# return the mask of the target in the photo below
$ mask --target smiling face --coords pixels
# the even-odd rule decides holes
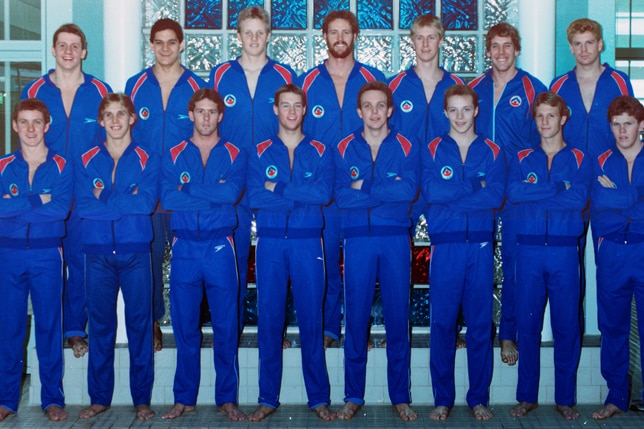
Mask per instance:
[[[254,56],[265,54],[270,33],[265,24],[261,19],[255,18],[250,18],[239,23],[238,39],[242,45],[242,50],[243,54]]]
[[[86,59],[87,52],[83,47],[81,37],[75,34],[64,32],[58,34],[56,42],[52,48],[52,54],[56,60],[56,67],[66,70],[72,70],[81,67],[82,60]]]
[[[511,38],[507,37],[496,36],[491,39],[489,50],[486,52],[486,56],[492,60],[492,66],[495,71],[500,72],[506,72],[515,69],[516,59],[520,53],[516,48]]]
[[[357,112],[359,116],[363,121],[365,128],[376,131],[379,130],[386,129],[388,125],[388,121],[393,111],[393,107],[389,106],[387,96],[384,92],[377,90],[367,90],[362,95],[360,99],[360,104],[358,107]]]
[[[49,124],[45,119],[42,112],[35,110],[22,110],[17,114],[17,119],[12,121],[12,129],[18,134],[21,145],[29,147],[36,147],[42,144],[44,145],[44,138],[45,134],[49,129]]]
[[[223,112],[220,112],[216,103],[208,98],[204,98],[204,99],[197,101],[193,110],[189,112],[189,118],[193,121],[195,133],[203,137],[208,137],[212,135],[217,131],[219,123],[223,120]]]
[[[450,134],[454,133],[459,134],[466,134],[474,131],[475,119],[478,113],[478,107],[475,107],[473,99],[471,95],[452,95],[445,102],[445,114],[449,120],[450,124]]]
[[[291,131],[295,131],[300,129],[304,116],[306,108],[301,95],[290,92],[285,92],[280,95],[278,104],[273,109],[278,118],[280,129]]]
[[[114,140],[120,140],[129,134],[131,126],[135,123],[137,117],[133,114],[130,114],[127,109],[118,102],[110,102],[105,108],[99,122],[100,125],[105,128],[106,133],[109,139]]]
[[[556,106],[552,106],[548,104],[542,103],[535,108],[534,118],[537,129],[542,139],[550,139],[560,134],[567,119],[565,116],[561,116],[560,109]]]
[[[330,22],[328,26],[328,31],[324,35],[330,57],[339,58],[346,58],[353,55],[355,43],[357,35],[353,33],[351,25],[347,20],[339,18]]]
[[[152,42],[150,42],[150,46],[155,56],[156,63],[163,66],[171,66],[180,62],[180,55],[184,48],[184,43],[179,41],[178,37],[173,30],[167,29],[165,30],[157,31]]]

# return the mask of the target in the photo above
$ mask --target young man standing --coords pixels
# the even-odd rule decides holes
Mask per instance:
[[[22,376],[29,294],[31,298],[35,323],[36,349],[39,362],[39,374],[41,382],[41,405],[50,420],[59,421],[67,418],[63,390],[62,310],[61,305],[63,286],[62,238],[65,234],[64,221],[69,213],[72,197],[72,166],[66,160],[45,145],[45,136],[50,126],[50,112],[41,100],[26,99],[19,102],[12,112],[12,126],[20,141],[20,149],[0,159],[0,282],[0,366],[0,421],[17,412],[21,394],[20,387]]]
[[[595,158],[613,145],[613,137],[609,124],[605,119],[608,106],[614,98],[623,95],[634,95],[630,80],[626,74],[600,62],[600,55],[604,48],[601,25],[597,22],[586,18],[581,18],[570,23],[567,29],[567,36],[571,52],[575,59],[575,68],[569,72],[554,79],[550,86],[551,90],[561,96],[566,102],[571,112],[564,131],[564,138],[567,143]]]
[[[293,83],[296,77],[292,69],[286,65],[278,63],[268,57],[266,51],[270,35],[270,25],[268,13],[261,7],[254,6],[242,10],[238,16],[238,38],[242,47],[241,57],[218,65],[210,73],[209,85],[222,95],[226,105],[227,113],[221,123],[220,130],[222,137],[234,143],[250,153],[255,153],[255,145],[272,137],[277,133],[278,125],[273,110],[273,97],[277,89],[283,85]],[[234,232],[240,282],[240,330],[243,326],[245,295],[246,291],[252,215],[246,195],[236,207],[239,223]]]
[[[160,157],[170,148],[191,135],[193,126],[188,116],[187,105],[192,95],[200,88],[206,87],[206,82],[180,64],[180,56],[184,48],[184,36],[182,26],[174,20],[164,18],[155,22],[151,29],[149,43],[155,57],[155,64],[128,79],[124,92],[132,98],[139,120],[137,126],[132,130],[134,140],[149,149]],[[163,296],[163,275],[162,264],[167,242],[172,241],[169,225],[171,216],[159,205],[152,216],[154,235],[152,246],[152,260],[154,287],[153,298],[154,336],[154,351],[162,350],[162,337],[158,322],[166,312]]]
[[[486,36],[486,55],[492,62],[491,69],[468,84],[479,95],[479,114],[476,121],[476,133],[487,137],[503,148],[508,163],[519,150],[533,147],[539,139],[532,117],[532,107],[537,94],[546,91],[546,87],[535,77],[516,67],[516,61],[521,49],[520,37],[517,29],[508,23],[502,22],[491,27]],[[516,256],[516,226],[518,219],[510,204],[505,204],[499,216],[502,222],[502,257],[503,275],[501,317],[498,335],[501,346],[502,361],[509,365],[515,365],[519,357],[517,345],[517,309],[515,296],[516,282],[514,268]]]
[[[545,305],[549,301],[552,330],[554,338],[555,394],[556,409],[566,420],[576,420],[580,415],[573,407],[576,401],[576,375],[581,349],[581,329],[579,320],[580,278],[578,255],[579,241],[584,231],[582,212],[588,201],[591,169],[589,160],[583,152],[564,142],[562,130],[569,114],[565,100],[550,91],[538,95],[534,104],[533,113],[541,142],[533,148],[519,151],[510,161],[510,175],[508,181],[508,198],[521,222],[517,224],[517,303],[521,311],[517,312],[518,337],[522,352],[518,370],[517,397],[519,404],[510,411],[511,416],[520,417],[537,408],[540,368],[540,345]]]
[[[345,311],[345,404],[338,413],[338,418],[348,420],[354,417],[364,403],[366,374],[368,327],[376,279],[379,279],[386,329],[389,397],[402,421],[415,420],[418,414],[410,407],[410,342],[409,338],[410,272],[410,208],[417,193],[418,181],[418,145],[414,145],[405,137],[390,130],[388,124],[393,108],[391,92],[384,82],[374,81],[366,84],[359,90],[357,112],[364,126],[337,143],[335,197],[342,216],[344,261]]]
[[[328,50],[328,59],[299,77],[298,84],[305,92],[308,102],[308,113],[305,117],[303,128],[305,134],[317,140],[334,146],[343,138],[362,126],[362,119],[357,115],[355,102],[359,90],[365,83],[378,80],[384,82],[386,77],[379,70],[356,61],[354,55],[355,44],[359,31],[358,20],[352,12],[345,10],[330,12],[325,18],[322,25],[322,31]],[[341,309],[340,299],[342,288],[342,280],[340,270],[340,216],[336,203],[332,202],[324,208],[325,223],[324,236],[327,282],[324,309],[324,341],[326,347],[339,340],[341,333]]]
[[[213,351],[216,375],[215,398],[218,409],[233,421],[245,420],[245,416],[237,406],[239,379],[237,352],[239,334],[238,311],[239,284],[232,232],[237,223],[234,205],[239,199],[245,186],[246,162],[246,151],[219,137],[218,127],[224,115],[225,105],[220,95],[210,87],[197,90],[188,103],[188,113],[194,127],[192,137],[168,149],[163,158],[162,165],[161,202],[166,209],[173,211],[171,225],[174,235],[171,260],[170,295],[172,322],[177,348],[177,363],[174,382],[174,406],[163,415],[163,419],[174,419],[195,409],[200,380],[200,355],[201,351],[200,306],[205,292],[208,300],[214,335]]]
[[[325,284],[322,238],[323,218],[321,208],[331,200],[334,178],[333,155],[327,146],[304,135],[301,126],[306,110],[306,96],[299,87],[289,84],[279,88],[274,95],[274,114],[278,117],[279,129],[277,135],[258,144],[255,153],[250,154],[248,181],[249,199],[257,219],[256,270],[258,297],[259,384],[259,407],[248,416],[250,421],[260,421],[278,408],[282,371],[282,334],[288,284],[290,277],[302,346],[302,362],[309,407],[324,421],[334,420],[336,416],[330,409],[330,386],[326,367],[323,340],[323,304]]]
[[[593,161],[594,167],[591,200],[593,227],[599,239],[596,259],[597,267],[597,295],[599,326],[601,333],[601,371],[608,384],[608,394],[603,407],[592,414],[593,418],[602,420],[627,411],[630,391],[629,362],[629,338],[631,319],[631,304],[634,296],[639,314],[637,320],[640,337],[640,363],[642,359],[641,347],[644,336],[644,318],[641,313],[644,303],[644,152],[640,134],[644,129],[644,108],[638,100],[628,96],[619,96],[608,107],[608,116],[614,140],[614,146],[601,154]]]
[[[499,145],[474,133],[475,119],[478,113],[478,97],[472,89],[464,85],[454,85],[445,92],[444,113],[450,123],[450,132],[421,147],[421,190],[427,205],[427,226],[432,245],[429,276],[431,287],[430,297],[431,333],[430,366],[436,408],[428,416],[433,420],[446,420],[455,401],[454,365],[456,348],[454,331],[461,306],[467,323],[467,337],[468,371],[470,379],[467,402],[477,420],[489,420],[493,416],[488,406],[493,363],[491,330],[493,307],[493,267],[494,211],[502,205],[505,193],[506,169],[504,154]]]
[[[126,327],[130,357],[130,389],[138,420],[144,421],[153,418],[155,414],[150,408],[154,370],[152,330],[152,286],[150,252],[152,236],[151,214],[158,198],[159,157],[132,140],[130,131],[137,119],[134,107],[129,97],[123,94],[114,93],[106,96],[98,108],[99,124],[106,129],[106,140],[85,152],[76,166],[75,192],[83,237],[88,304],[90,352],[88,367],[88,387],[91,405],[79,412],[80,419],[89,419],[110,408],[114,387],[114,351],[117,323],[116,310],[119,288],[123,295]]]
[[[21,95],[21,99],[30,98],[38,98],[46,104],[51,114],[50,130],[46,136],[46,144],[55,152],[65,157],[72,162],[76,162],[82,154],[99,140],[104,139],[104,130],[98,125],[97,116],[98,108],[105,95],[112,91],[109,85],[82,71],[82,61],[87,57],[87,40],[82,30],[76,24],[64,24],[54,32],[52,54],[56,60],[55,68],[26,86]],[[64,335],[77,358],[83,356],[88,350],[86,339],[87,307],[85,291],[82,242],[77,211],[73,210],[66,225],[67,233],[64,243],[65,262],[67,275],[63,295],[63,325]]]

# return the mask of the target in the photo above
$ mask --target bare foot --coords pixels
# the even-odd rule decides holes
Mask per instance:
[[[258,422],[264,419],[275,412],[276,410],[275,408],[264,405],[260,405],[260,406],[256,408],[253,412],[248,415],[248,420],[252,422]]]
[[[195,410],[195,406],[187,406],[180,403],[176,403],[170,410],[163,414],[162,419],[175,419],[181,416],[182,414],[191,412]]]
[[[341,420],[351,420],[360,410],[362,406],[350,401],[347,401],[343,406],[337,413],[337,418]]]
[[[518,348],[516,342],[509,340],[500,340],[501,350],[501,357],[503,362],[510,366],[515,365],[518,360],[519,355],[518,352]]]
[[[0,421],[2,421],[7,417],[10,415],[16,414],[14,412],[6,408],[7,407],[0,406]]]
[[[337,413],[336,413],[330,409],[328,405],[321,405],[317,407],[312,410],[317,414],[318,417],[324,421],[331,421],[336,419],[337,417]]]
[[[289,340],[285,337],[283,337],[282,348],[283,350],[290,349],[292,346],[292,344],[290,340]]]
[[[603,420],[611,417],[616,414],[620,414],[624,412],[612,403],[609,403],[597,411],[593,412],[592,417],[597,420]]]
[[[407,403],[401,403],[394,405],[394,411],[398,413],[399,418],[403,421],[411,421],[417,419],[418,415]]]
[[[97,404],[93,404],[88,407],[84,409],[82,409],[79,413],[79,418],[82,419],[87,419],[95,417],[95,416],[108,410],[110,408],[107,406],[105,406]]]
[[[218,410],[224,414],[232,421],[241,421],[245,420],[246,416],[238,407],[238,405],[232,402],[227,402],[218,407]]]
[[[379,345],[380,348],[386,348],[387,344],[387,342],[386,338],[384,339],[383,339]]]
[[[374,342],[370,336],[367,341],[367,351],[371,351],[375,346]]]
[[[458,335],[457,334],[456,341],[456,349],[461,349],[466,348],[466,340]]]
[[[325,334],[323,338],[324,344],[324,348],[326,349],[332,346],[336,341],[336,339],[331,336],[327,334]]]
[[[485,421],[489,420],[493,417],[493,413],[484,405],[480,404],[475,406],[471,409],[474,416],[477,421]]]
[[[146,404],[143,404],[135,406],[137,420],[142,421],[146,421],[151,419],[155,416],[155,412]]]
[[[153,343],[154,351],[155,353],[162,350],[163,348],[163,336],[158,321],[154,321],[153,326]]]
[[[60,421],[64,420],[68,418],[68,413],[62,408],[56,405],[51,405],[45,409],[45,412],[49,420],[54,421]],[[2,420],[1,417],[0,420]]]
[[[580,413],[577,411],[571,406],[566,406],[557,404],[556,407],[557,411],[567,420],[576,420],[580,417]]]
[[[450,409],[445,406],[437,406],[429,413],[428,417],[432,420],[439,421],[446,421],[450,413]]]
[[[528,412],[532,411],[539,407],[537,402],[533,403],[524,402],[520,402],[520,403],[510,410],[510,414],[515,417],[521,417],[525,416]]]
[[[73,351],[75,358],[79,358],[84,356],[88,352],[89,348],[88,344],[85,339],[79,336],[70,336],[67,341]]]

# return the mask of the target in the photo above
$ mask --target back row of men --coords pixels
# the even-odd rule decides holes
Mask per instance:
[[[332,11],[322,24],[329,55],[327,61],[301,76],[266,56],[270,27],[265,10],[253,6],[238,15],[241,57],[214,67],[208,84],[179,64],[184,39],[180,24],[165,18],[154,24],[149,38],[157,63],[128,80],[123,97],[80,69],[87,52],[85,34],[74,24],[63,25],[53,36],[56,68],[25,88],[23,98],[44,100],[50,116],[39,113],[48,151],[34,143],[38,157],[27,159],[28,141],[34,138],[35,105],[21,104],[14,114],[14,127],[21,140],[21,150],[0,160],[0,174],[6,203],[27,195],[19,209],[2,214],[8,239],[2,264],[16,271],[14,284],[22,293],[3,302],[15,328],[2,350],[3,387],[0,393],[0,420],[17,410],[19,386],[16,379],[27,293],[38,294],[35,278],[53,267],[30,267],[34,249],[56,249],[64,233],[65,197],[55,206],[51,184],[38,188],[34,183],[46,163],[52,161],[50,177],[70,175],[65,159],[76,164],[75,201],[64,242],[67,276],[64,291],[64,334],[78,358],[87,352],[85,326],[89,309],[90,365],[87,373],[92,405],[80,413],[88,419],[110,407],[113,384],[114,307],[119,285],[124,295],[132,365],[132,395],[140,420],[154,417],[149,407],[152,382],[152,351],[162,347],[158,324],[151,339],[152,321],[163,317],[161,262],[167,240],[172,242],[171,309],[178,354],[174,406],[164,417],[175,418],[195,407],[199,374],[198,308],[205,284],[215,331],[216,403],[232,420],[245,418],[237,406],[237,337],[241,333],[252,208],[258,221],[257,270],[260,365],[260,405],[248,418],[259,421],[278,408],[285,290],[290,276],[298,315],[309,406],[325,421],[337,416],[329,407],[329,387],[323,349],[340,338],[340,244],[343,239],[345,301],[345,403],[337,417],[351,419],[363,405],[369,312],[376,276],[380,283],[387,329],[390,398],[402,420],[417,418],[409,406],[409,229],[424,212],[433,246],[430,271],[432,344],[431,367],[436,407],[429,417],[445,420],[454,403],[453,371],[456,316],[462,304],[468,327],[468,361],[473,370],[467,401],[477,420],[493,417],[487,406],[491,375],[492,241],[495,214],[503,219],[503,312],[499,333],[503,361],[513,366],[518,360],[517,338],[523,348],[515,415],[522,416],[537,406],[539,335],[546,296],[550,298],[558,359],[556,403],[564,418],[576,419],[574,386],[579,349],[579,256],[587,224],[582,211],[587,204],[593,159],[605,168],[622,155],[628,162],[598,175],[600,201],[623,206],[599,208],[614,215],[594,223],[595,246],[608,240],[617,261],[599,265],[598,276],[627,276],[620,285],[598,283],[602,347],[617,379],[609,379],[610,395],[595,417],[603,419],[627,408],[628,394],[621,341],[629,322],[609,318],[627,314],[621,307],[601,305],[608,290],[643,278],[627,275],[620,253],[640,261],[642,181],[633,172],[633,162],[641,147],[637,132],[643,121],[640,104],[623,98],[606,121],[609,104],[620,95],[633,95],[627,76],[598,61],[603,45],[600,25],[586,18],[572,22],[567,35],[578,66],[552,83],[550,95],[543,84],[514,64],[521,48],[517,30],[506,22],[492,27],[486,38],[486,55],[492,59],[492,69],[465,87],[461,79],[438,66],[444,28],[434,15],[419,16],[410,29],[417,65],[391,78],[387,87],[382,73],[353,59],[359,23],[350,11]],[[50,285],[34,306],[39,361],[57,355],[55,298],[63,284]],[[43,380],[42,405],[51,420],[63,420],[62,351]],[[141,285],[150,283],[148,245],[152,239],[153,297]],[[18,164],[25,167],[24,187],[8,176]],[[614,149],[613,129],[632,131]],[[29,225],[46,220],[41,236]],[[155,184],[162,180],[159,206]],[[39,209],[38,214],[22,214],[28,208]],[[145,220],[153,210],[151,229]]]

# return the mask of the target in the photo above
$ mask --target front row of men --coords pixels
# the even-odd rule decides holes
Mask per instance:
[[[576,370],[580,352],[578,244],[584,230],[582,211],[590,197],[596,235],[599,326],[602,332],[602,372],[610,389],[604,407],[592,415],[599,420],[628,409],[628,339],[631,298],[644,306],[644,154],[639,134],[644,128],[644,107],[630,96],[617,97],[607,111],[616,144],[595,160],[565,143],[562,131],[570,113],[561,96],[546,92],[537,96],[532,110],[541,142],[507,160],[498,144],[474,132],[479,96],[466,85],[454,85],[445,92],[444,111],[450,123],[449,133],[418,146],[387,125],[394,107],[388,85],[374,80],[360,88],[356,109],[364,125],[332,146],[303,135],[302,123],[306,110],[306,95],[297,85],[285,85],[275,93],[274,108],[280,131],[249,154],[219,136],[218,129],[226,104],[214,89],[199,89],[187,107],[194,127],[192,137],[171,147],[161,160],[130,138],[137,115],[129,97],[111,93],[101,102],[98,117],[107,138],[75,160],[66,160],[44,145],[50,115],[42,101],[26,98],[14,108],[12,124],[20,139],[20,149],[0,159],[0,266],[3,288],[0,313],[0,420],[18,411],[28,294],[32,297],[41,382],[41,404],[51,421],[68,418],[64,410],[61,311],[62,279],[61,243],[73,193],[82,222],[88,296],[90,341],[88,380],[91,405],[80,412],[80,418],[90,418],[110,408],[114,386],[114,352],[117,290],[123,291],[130,357],[130,387],[137,418],[145,421],[155,416],[150,407],[153,380],[152,299],[150,258],[151,218],[157,199],[172,212],[171,308],[177,355],[173,407],[162,416],[171,420],[195,409],[200,377],[199,305],[205,290],[213,320],[216,406],[233,421],[247,418],[238,405],[238,273],[232,232],[237,223],[234,207],[246,185],[257,219],[256,270],[258,294],[259,405],[247,419],[259,422],[278,408],[282,372],[282,337],[286,289],[291,281],[302,343],[302,362],[309,407],[323,420],[352,419],[364,404],[369,316],[376,280],[380,283],[387,334],[388,382],[390,399],[401,420],[415,420],[418,414],[411,408],[410,350],[408,320],[410,272],[410,208],[419,188],[423,196],[432,251],[430,269],[432,342],[430,364],[435,406],[428,417],[445,421],[455,403],[454,370],[455,324],[461,306],[466,319],[470,386],[466,401],[477,421],[494,417],[488,407],[492,368],[493,220],[506,195],[521,220],[517,225],[518,325],[523,357],[519,362],[518,404],[510,413],[519,418],[538,406],[540,336],[546,300],[550,302],[554,337],[555,399],[557,410],[567,419],[578,419],[575,403]],[[336,413],[330,409],[330,386],[324,358],[323,330],[324,264],[322,207],[334,196],[342,214],[346,327],[345,348],[345,405]]]

